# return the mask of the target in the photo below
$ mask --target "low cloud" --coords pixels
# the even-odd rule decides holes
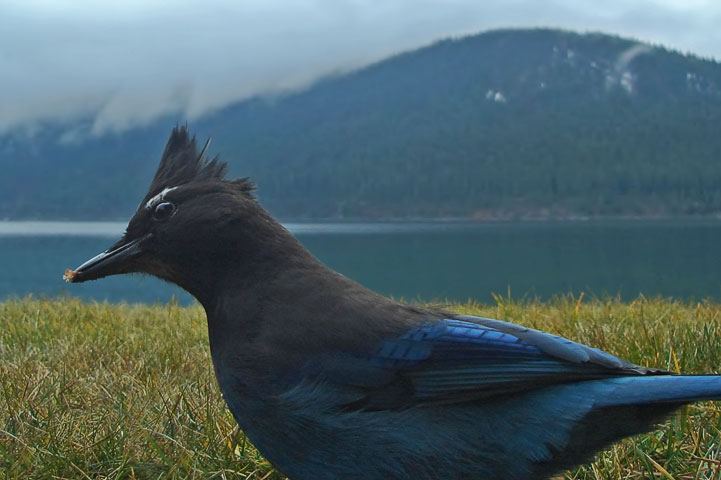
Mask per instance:
[[[151,122],[160,115],[172,114],[192,119],[251,95],[303,87],[326,74],[356,68],[381,58],[449,36],[458,36],[495,28],[548,26],[577,30],[616,33],[708,57],[721,58],[721,3],[695,0],[583,1],[490,0],[485,2],[452,0],[274,0],[191,2],[130,1],[114,2],[73,1],[71,7],[54,1],[12,0],[0,3],[0,133],[18,129],[32,130],[45,122],[72,123],[82,118],[88,122],[90,134],[118,131]],[[80,134],[69,132],[67,142]]]

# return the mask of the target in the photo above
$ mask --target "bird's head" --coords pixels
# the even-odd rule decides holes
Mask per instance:
[[[268,255],[268,246],[277,241],[274,236],[283,236],[283,230],[260,206],[252,195],[253,186],[248,179],[228,180],[224,178],[227,166],[216,158],[208,160],[204,157],[207,146],[198,152],[195,138],[190,136],[186,127],[176,127],[171,134],[149,191],[140,203],[122,238],[105,251],[65,274],[65,280],[75,283],[102,278],[110,275],[139,272],[151,274],[179,285],[194,294],[211,278],[218,275],[230,263],[249,263]]]

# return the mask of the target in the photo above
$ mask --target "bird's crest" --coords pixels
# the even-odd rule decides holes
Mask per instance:
[[[209,138],[201,151],[197,152],[197,144],[195,136],[190,136],[187,126],[176,126],[171,133],[164,151],[158,168],[147,195],[141,204],[145,204],[150,199],[164,190],[194,182],[213,181],[226,181],[225,176],[227,172],[227,162],[221,162],[217,156],[209,160],[204,157],[210,142]],[[244,193],[250,194],[254,187],[248,178],[244,178],[229,182]]]

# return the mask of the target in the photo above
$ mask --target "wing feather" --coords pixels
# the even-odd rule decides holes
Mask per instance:
[[[383,340],[368,358],[347,359],[330,377],[334,381],[353,386],[361,396],[352,404],[359,408],[402,408],[410,405],[455,403],[482,400],[504,394],[533,390],[556,384],[587,380],[648,374],[661,374],[666,372],[649,370],[627,362],[607,353],[555,335],[497,320],[468,316],[456,316],[415,328],[397,337]]]

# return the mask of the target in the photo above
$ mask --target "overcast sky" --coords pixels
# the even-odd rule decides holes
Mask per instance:
[[[93,133],[102,133],[148,122],[167,112],[192,118],[252,94],[304,86],[322,74],[354,68],[395,53],[424,45],[444,37],[475,33],[493,28],[545,26],[620,34],[721,60],[721,0],[217,0],[207,1],[163,0],[68,0],[64,1],[0,0],[0,133],[13,129],[31,129],[45,121],[69,122],[89,114],[95,118]]]

